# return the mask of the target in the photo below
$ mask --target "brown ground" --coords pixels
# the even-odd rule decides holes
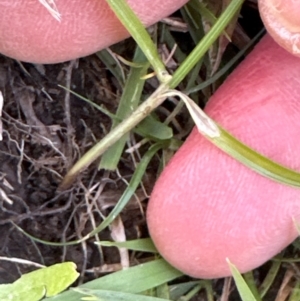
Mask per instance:
[[[0,143],[0,207],[0,256],[25,259],[45,265],[50,265],[61,261],[70,260],[75,262],[80,270],[89,270],[85,275],[85,281],[93,276],[93,268],[99,267],[102,271],[119,269],[120,256],[117,250],[112,248],[100,250],[92,243],[82,244],[66,247],[55,247],[34,242],[15,228],[12,222],[36,237],[49,241],[70,241],[82,237],[93,229],[93,222],[98,225],[102,216],[106,216],[111,208],[118,200],[125,187],[124,180],[129,179],[134,169],[131,156],[124,156],[118,172],[97,171],[95,164],[84,172],[74,185],[67,191],[57,190],[63,177],[75,161],[110,129],[110,119],[90,105],[70,94],[57,85],[63,85],[105,107],[111,111],[115,111],[120,92],[117,83],[113,81],[98,58],[94,56],[63,64],[44,66],[18,63],[0,55],[0,88],[5,102],[2,115],[3,129],[3,139]],[[111,229],[101,232],[100,239],[111,239],[111,233],[126,232],[127,238],[137,238],[144,234],[145,230],[143,213],[136,201],[122,216],[123,223],[115,223]],[[23,265],[1,260],[0,271],[0,283],[12,282],[28,269],[28,265]],[[146,199],[141,189],[139,196],[141,200]]]

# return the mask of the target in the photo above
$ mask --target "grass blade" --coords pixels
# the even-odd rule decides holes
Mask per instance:
[[[117,301],[115,300],[124,301],[169,301],[169,299],[166,299],[155,297],[143,295],[130,293],[120,292],[105,290],[98,290],[100,289],[95,290],[79,288],[74,289],[74,290],[82,294],[94,297],[92,300],[99,301]]]
[[[256,300],[262,301],[256,284],[256,280],[254,276],[252,271],[249,271],[243,275],[245,281],[252,293]]]
[[[245,145],[226,131],[219,126],[220,132],[220,137],[210,139],[215,145],[234,158],[258,173],[262,175],[280,183],[288,185],[294,187],[300,187],[300,173],[297,172],[273,161],[250,148]]]
[[[243,3],[243,0],[233,0],[216,22],[210,31],[195,48],[185,61],[180,66],[175,72],[171,81],[166,80],[162,80],[162,83],[155,92],[132,113],[130,117],[125,120],[120,124],[93,147],[74,165],[64,178],[60,188],[64,189],[70,185],[79,172],[87,167],[125,134],[132,129],[164,101],[164,98],[160,96],[167,91],[169,87],[176,87],[186,75],[190,72],[200,59],[222,32]],[[127,5],[124,0],[107,0],[119,18],[123,18],[123,23],[128,31],[133,35],[142,50],[149,61],[153,66],[153,61],[159,60],[156,48],[153,49],[154,45],[152,42],[145,29],[141,27],[141,23]],[[165,72],[160,63],[158,63],[154,70],[158,72],[158,75]],[[131,17],[134,22],[130,23]],[[143,41],[143,38],[148,41]]]
[[[197,127],[198,131],[220,149],[235,159],[256,172],[266,177],[283,184],[294,187],[300,187],[300,173],[275,162],[252,149],[244,144],[222,128],[203,112],[194,102],[194,101],[184,94],[175,90],[171,90],[165,94],[171,96],[178,96],[184,101]]]
[[[135,14],[128,5],[125,0],[106,0],[107,2],[118,18],[138,44],[153,67],[159,80],[163,83],[170,80],[170,76],[166,70],[164,65],[159,56],[157,49],[155,45],[152,41],[148,33],[141,22]]]
[[[96,242],[94,243],[99,244],[102,246],[111,247],[126,248],[130,250],[145,252],[157,253],[157,250],[152,241],[150,238],[143,238],[145,239],[140,239],[122,242],[116,242],[104,241]]]
[[[299,301],[300,299],[300,281],[298,280],[297,280],[289,299],[287,300],[290,301]]]
[[[119,83],[121,87],[123,87],[125,82],[125,77],[124,72],[122,68],[116,58],[109,49],[105,49],[100,51],[96,54],[100,60],[104,63],[107,69],[113,74],[114,78],[116,78]]]
[[[15,224],[13,225],[25,235],[34,241],[39,242],[43,244],[55,246],[65,246],[74,245],[85,241],[100,232],[108,226],[118,215],[122,211],[129,201],[134,194],[137,188],[140,184],[143,176],[152,158],[164,145],[163,143],[157,143],[152,145],[143,157],[137,166],[128,186],[124,192],[120,199],[114,208],[110,213],[99,226],[96,227],[93,231],[89,233],[81,239],[79,240],[72,241],[60,243],[58,242],[52,242],[39,239],[31,235],[26,232],[21,228]]]
[[[182,81],[208,50],[213,43],[217,40],[220,35],[225,29],[228,24],[238,11],[244,1],[242,0],[232,0],[230,4],[229,4],[227,8],[217,20],[210,30],[196,46],[188,57],[180,66],[175,72],[171,81],[169,84],[171,88],[174,88]]]
[[[242,276],[236,267],[227,259],[230,269],[241,298],[242,300],[243,301],[260,301],[260,300],[255,298],[247,284]]]
[[[98,289],[103,289],[131,293],[139,293],[153,288],[182,276],[182,273],[169,265],[164,259],[160,259],[123,270],[86,283],[77,288]],[[72,290],[67,291],[54,297],[47,299],[47,301],[78,301],[82,295]]]
[[[268,272],[262,283],[259,288],[260,297],[263,299],[269,290],[275,279],[278,274],[279,270],[281,266],[281,261],[272,261],[272,265],[268,271]]]
[[[73,181],[77,174],[88,166],[101,155],[111,146],[120,139],[120,138],[134,127],[153,111],[153,110],[161,104],[164,100],[161,95],[163,92],[167,91],[168,87],[166,84],[161,84],[159,88],[144,102],[132,113],[130,117],[125,120],[115,128],[107,135],[87,152],[80,160],[75,163],[75,164],[69,171],[65,177],[60,187],[62,189],[67,188]]]
[[[125,207],[135,192],[140,183],[148,165],[152,158],[157,152],[158,150],[162,148],[162,143],[158,143],[150,147],[150,148],[139,163],[130,181],[129,185],[124,192],[117,204],[114,208],[106,218],[98,227],[85,237],[86,239],[98,233],[107,227]]]
[[[134,58],[133,62],[139,65],[144,66],[139,68],[135,67],[132,67],[128,76],[119,104],[118,109],[116,114],[118,119],[122,120],[126,118],[135,110],[139,103],[142,93],[144,86],[145,81],[141,79],[146,73],[149,67],[149,64],[146,59],[142,51],[137,47]],[[121,138],[111,147],[104,153],[99,166],[100,169],[115,170],[119,162],[127,140],[129,136],[128,132]],[[120,122],[113,120],[112,129],[116,127]]]

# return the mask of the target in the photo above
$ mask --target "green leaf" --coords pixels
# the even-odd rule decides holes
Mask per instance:
[[[164,260],[160,259],[119,271],[84,284],[78,287],[79,289],[83,288],[90,289],[102,289],[128,293],[140,293],[156,287],[169,281],[171,281],[183,275],[182,273],[171,266]],[[47,299],[47,301],[78,301],[81,295],[73,290],[69,290],[57,296]]]
[[[173,136],[173,132],[172,128],[154,118],[152,115],[150,115],[142,121],[137,127],[135,131],[142,136],[152,138],[152,139],[163,140],[171,139]]]
[[[130,250],[145,252],[157,253],[157,250],[152,241],[150,238],[143,238],[145,239],[140,239],[122,242],[115,242],[105,241],[95,242],[95,244],[99,244],[102,246],[111,247],[126,248]]]
[[[76,265],[71,262],[64,262],[66,263],[57,264],[49,267],[43,268],[23,275],[17,280],[11,284],[4,284],[0,286],[0,301],[9,301],[13,300],[24,301],[36,301],[41,300],[44,296],[49,297],[54,296],[58,294],[64,290],[74,282],[78,278],[79,274],[76,270]]]
[[[4,284],[0,285],[0,300],[3,301],[9,301],[13,300],[24,301],[36,301],[40,300],[45,296],[46,292],[46,287],[41,284],[29,285],[29,286],[25,284],[23,286],[20,282],[18,283],[8,284]]]

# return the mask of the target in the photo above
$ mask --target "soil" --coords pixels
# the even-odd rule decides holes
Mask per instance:
[[[79,239],[94,229],[103,219],[119,199],[134,169],[133,159],[134,155],[124,155],[117,172],[98,171],[96,164],[87,169],[67,191],[58,188],[65,174],[70,168],[95,142],[99,140],[110,130],[111,119],[90,105],[57,85],[64,86],[113,112],[117,107],[121,89],[103,65],[98,57],[96,55],[58,65],[36,65],[20,63],[0,55],[0,90],[3,94],[4,104],[2,115],[2,131],[3,139],[0,143],[0,231],[1,235],[0,246],[0,283],[14,282],[21,274],[35,268],[32,264],[23,264],[6,260],[6,258],[23,259],[47,266],[56,263],[69,260],[76,263],[79,271],[83,271],[80,281],[85,281],[102,273],[117,270],[121,268],[119,251],[114,248],[101,248],[90,242],[65,247],[49,245],[35,242],[22,233],[16,226],[36,237],[49,242],[61,242]],[[100,240],[111,240],[111,235],[125,234],[128,240],[145,235],[145,220],[142,201],[147,198],[142,189],[138,193],[138,202],[134,199],[118,221],[99,235]]]

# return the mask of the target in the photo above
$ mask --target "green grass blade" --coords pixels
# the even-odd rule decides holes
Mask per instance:
[[[107,247],[111,247],[126,248],[130,250],[145,252],[156,253],[158,252],[151,239],[149,238],[143,238],[145,239],[140,239],[122,242],[115,242],[105,241],[95,242],[95,244],[99,244],[99,245]]]
[[[300,173],[293,170],[285,167],[277,163],[262,155],[250,148],[245,145],[226,131],[219,126],[220,132],[220,137],[210,139],[215,145],[231,156],[237,160],[260,174],[273,180],[293,187],[300,187]]]
[[[162,36],[160,40],[161,40],[161,42],[166,44],[167,45],[169,49],[173,49],[174,45],[176,45],[177,44],[169,29],[169,27],[164,24],[162,24],[161,36]],[[185,60],[186,56],[186,54],[178,47],[176,47],[173,57],[175,61],[179,64],[180,64]]]
[[[122,120],[129,116],[137,107],[140,101],[145,81],[141,78],[146,75],[149,65],[143,53],[139,47],[137,47],[134,57],[133,62],[143,67],[138,68],[136,67],[132,67],[128,76],[120,101],[116,115],[118,119]],[[99,166],[100,169],[115,170],[119,162],[125,146],[126,142],[129,137],[128,132],[111,147],[104,153]],[[114,120],[111,128],[115,128],[120,122]]]
[[[210,280],[203,280],[203,284],[206,291],[207,299],[207,301],[214,301],[214,291],[212,285],[212,281]]]
[[[217,20],[211,29],[197,45],[193,50],[186,60],[181,64],[174,74],[172,79],[169,84],[171,88],[175,88],[187,75],[191,70],[208,50],[210,46],[214,43],[229,23],[232,18],[233,18],[240,8],[244,0],[232,0],[226,9],[222,14]]]
[[[181,297],[186,294],[195,287],[199,285],[202,282],[200,281],[192,281],[188,282],[180,283],[173,285],[171,285],[170,288],[170,299],[173,300],[177,300]]]
[[[102,106],[99,105],[77,93],[61,85],[57,85],[60,87],[66,91],[67,91],[75,96],[80,99],[88,103],[95,108],[101,112],[106,115],[113,120],[120,121],[115,114],[113,114]]]
[[[272,261],[272,265],[268,271],[268,272],[262,283],[259,288],[259,293],[261,298],[265,298],[264,297],[267,293],[271,287],[275,279],[278,274],[279,270],[281,266],[281,261]]]
[[[168,86],[165,84],[161,84],[157,90],[145,101],[132,113],[130,117],[126,119],[94,146],[86,153],[83,156],[80,160],[76,162],[74,166],[70,169],[68,173],[65,177],[60,187],[60,188],[64,189],[69,186],[80,171],[84,169],[88,166],[101,155],[111,146],[121,138],[125,134],[133,128],[147,116],[157,107],[165,100],[161,95],[168,90]]]
[[[161,259],[143,264],[120,271],[83,284],[78,288],[97,289],[103,289],[131,293],[140,293],[158,286],[182,276],[182,273],[169,265],[165,260]],[[77,292],[70,290],[56,296],[46,300],[48,301],[78,301],[82,295]]]
[[[36,238],[26,232],[18,226],[14,224],[15,227],[25,235],[34,241],[44,244],[48,245],[57,246],[67,246],[77,244],[88,239],[101,231],[107,227],[118,215],[122,211],[129,201],[134,194],[137,188],[140,184],[143,176],[152,158],[164,145],[163,143],[157,143],[152,145],[143,157],[137,166],[128,186],[124,192],[120,199],[114,208],[102,223],[98,227],[81,239],[79,240],[72,241],[60,243],[58,242],[51,242]]]
[[[94,289],[94,290],[83,288],[76,288],[74,290],[82,294],[93,297],[95,298],[89,300],[102,301],[154,301],[168,301],[170,300],[166,299],[155,297],[137,294],[121,292],[119,292],[107,290]]]
[[[156,119],[151,115],[149,115],[141,122],[138,125],[134,130],[134,132],[144,137],[149,137],[158,140],[165,140],[169,139],[173,137],[173,132],[172,128],[168,126]],[[60,87],[69,92],[80,99],[88,103],[95,108],[101,112],[106,115],[118,124],[123,121],[116,115],[111,113],[103,107],[98,105],[92,101],[75,92],[64,87],[60,85]]]
[[[165,79],[165,75],[163,82],[154,93],[133,112],[130,117],[125,120],[120,124],[93,147],[74,165],[65,177],[60,188],[65,188],[69,186],[80,171],[84,169],[106,151],[106,150],[140,122],[165,100],[161,95],[168,90],[169,86],[176,87],[185,76],[189,73],[199,60],[221,33],[241,6],[244,0],[233,0],[224,12],[218,19],[208,34],[202,40],[176,71],[171,82]],[[107,0],[119,18],[123,18],[123,23],[136,40],[138,44],[152,65],[159,58],[155,47],[150,38],[145,30],[141,28],[141,24],[124,0]],[[164,74],[163,70],[160,63],[155,67],[158,74]],[[149,38],[145,38],[148,42],[142,41],[146,34]]]
[[[239,293],[242,300],[243,301],[260,301],[259,299],[257,300],[252,293],[251,290],[236,267],[227,259],[230,269]]]
[[[189,88],[184,92],[187,94],[189,94],[197,92],[209,86],[215,82],[227,73],[245,54],[250,48],[254,46],[254,45],[265,32],[264,28],[246,45],[244,49],[240,50],[237,55],[236,55],[221,69],[217,72],[211,77],[202,83],[196,86]]]
[[[252,149],[244,144],[222,128],[209,117],[186,95],[176,90],[170,90],[165,95],[172,96],[178,96],[184,101],[194,121],[199,132],[203,135],[215,145],[223,151],[235,159],[256,172],[264,176],[280,183],[294,187],[300,187],[300,173],[275,162]]]
[[[41,239],[38,238],[33,236],[25,231],[20,227],[12,222],[12,223],[16,229],[33,241],[36,242],[47,245],[52,246],[67,246],[79,244],[82,240],[78,240],[67,242],[54,242],[48,241]]]
[[[256,285],[256,281],[255,279],[252,271],[248,271],[250,272],[244,274],[243,276],[245,281],[247,285],[250,289],[252,293],[256,300],[262,301],[260,294]]]
[[[168,283],[165,283],[161,285],[156,287],[154,295],[153,293],[152,295],[157,297],[160,298],[166,299],[169,300],[170,298],[169,286]]]
[[[290,301],[299,301],[300,299],[300,281],[298,280],[297,280],[289,299],[287,300]]]
[[[148,33],[141,22],[135,14],[131,9],[125,0],[106,0],[107,2],[118,18],[128,31],[135,40],[146,56],[153,67],[160,82],[164,82],[169,81],[170,77],[167,72],[163,63],[161,60],[156,47],[152,41]]]
[[[203,287],[204,282],[202,281],[203,282],[199,282],[199,284],[192,288],[186,295],[181,297],[180,299],[183,301],[189,301],[194,298],[196,297],[199,292]],[[212,301],[210,300],[209,300],[207,301]]]
[[[188,24],[189,32],[190,35],[196,46],[203,37],[204,37],[205,33],[203,25],[203,21],[202,16],[199,9],[199,1],[197,0],[191,0],[181,9],[181,13],[184,21]]]
[[[122,68],[118,62],[117,62],[115,57],[108,49],[104,49],[96,53],[96,54],[98,57],[104,64],[108,70],[112,73],[114,77],[119,83],[121,87],[123,87],[125,82],[125,77],[124,72]]]
[[[160,143],[158,143],[152,146],[151,146],[137,166],[137,167],[130,181],[129,185],[124,192],[117,204],[114,208],[106,218],[98,227],[85,237],[86,238],[93,236],[101,231],[107,227],[117,216],[124,208],[134,194],[137,188],[140,184],[143,176],[145,173],[146,169],[152,158],[157,152],[157,151],[161,149],[163,145]]]

